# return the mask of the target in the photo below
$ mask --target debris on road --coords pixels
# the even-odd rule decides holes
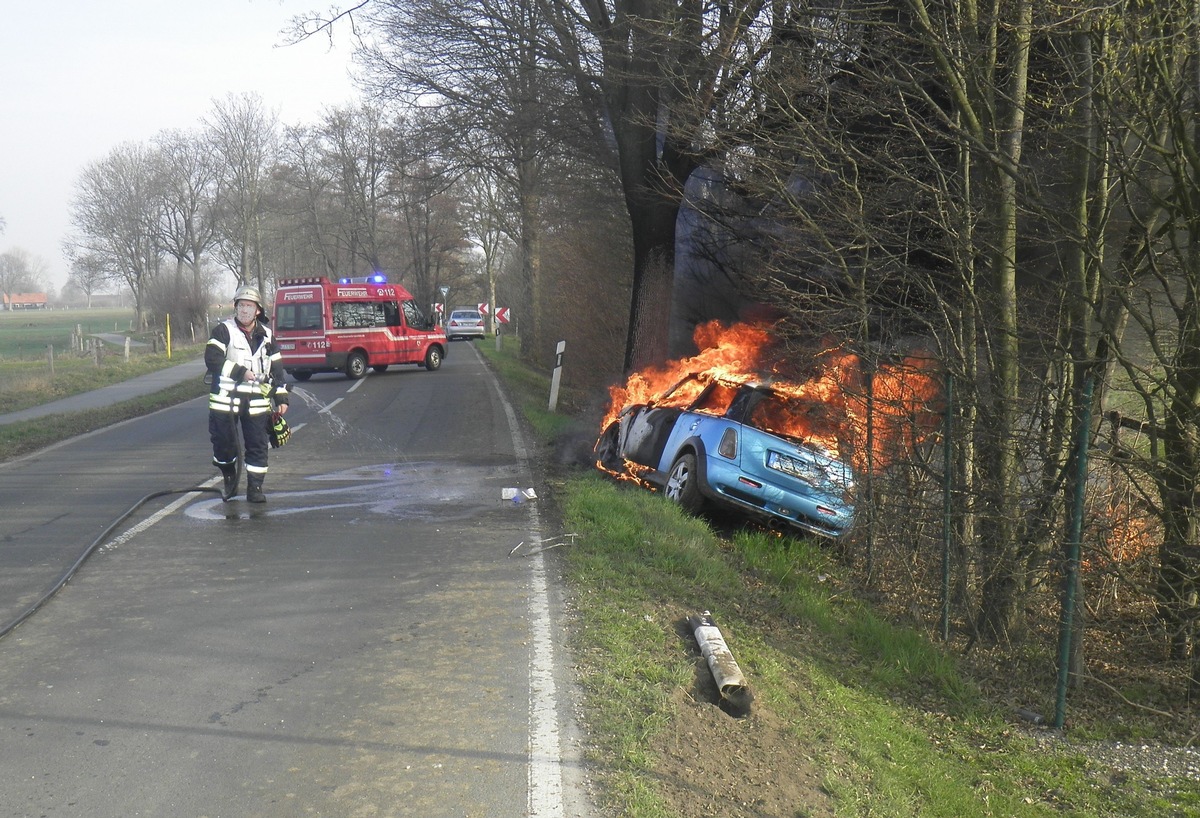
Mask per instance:
[[[569,533],[557,537],[528,544],[528,548],[520,553],[519,556],[530,556],[564,545],[574,544],[578,535],[574,533]],[[518,550],[527,545],[525,541],[521,541],[511,550],[509,556],[517,554]]]

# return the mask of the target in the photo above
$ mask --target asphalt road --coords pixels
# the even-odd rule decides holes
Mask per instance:
[[[30,607],[92,544],[96,546],[67,586],[0,642],[0,753],[5,769],[0,816],[540,816],[587,816],[572,713],[552,552],[529,554],[560,532],[545,531],[537,500],[502,500],[505,488],[538,488],[513,410],[470,345],[457,342],[438,373],[404,366],[354,382],[332,374],[294,385],[291,443],[272,454],[265,506],[185,490],[213,481],[203,399],[76,439],[0,468],[0,627]],[[143,502],[149,494],[171,490],[182,492]]]

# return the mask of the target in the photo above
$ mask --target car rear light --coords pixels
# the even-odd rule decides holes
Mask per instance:
[[[762,484],[748,478],[744,476],[739,476],[739,482],[757,489],[761,488]]]
[[[834,517],[838,516],[838,512],[835,510],[824,506],[818,505],[816,509],[818,513],[828,516]]]

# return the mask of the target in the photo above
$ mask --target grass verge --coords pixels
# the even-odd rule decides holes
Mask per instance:
[[[954,658],[919,632],[887,622],[856,597],[835,556],[820,544],[747,531],[720,538],[704,521],[686,517],[660,497],[583,469],[557,478],[563,528],[578,535],[577,544],[560,551],[576,614],[573,653],[584,690],[589,747],[607,811],[630,818],[719,815],[753,818],[808,816],[1080,816],[1200,816],[1200,781],[1143,777],[1099,768],[1068,744],[1014,725],[961,671]],[[752,716],[739,720],[721,711],[703,682],[705,669],[681,621],[701,609],[713,612],[755,694]],[[483,349],[544,443],[567,423],[545,417],[546,377],[517,363],[514,350]]]
[[[50,415],[42,418],[0,425],[0,462],[17,458],[62,440],[187,401],[207,393],[208,389],[198,377],[192,381],[169,388],[150,395],[130,400],[104,408],[71,413]]]

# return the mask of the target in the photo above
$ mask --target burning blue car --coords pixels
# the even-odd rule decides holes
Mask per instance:
[[[708,503],[734,509],[767,522],[826,537],[841,538],[851,527],[854,517],[852,468],[826,449],[787,430],[804,425],[790,422],[813,411],[814,407],[763,384],[738,382],[691,374],[652,401],[625,407],[599,438],[594,448],[597,468],[619,477],[633,479],[662,492],[689,513],[698,513]]]

